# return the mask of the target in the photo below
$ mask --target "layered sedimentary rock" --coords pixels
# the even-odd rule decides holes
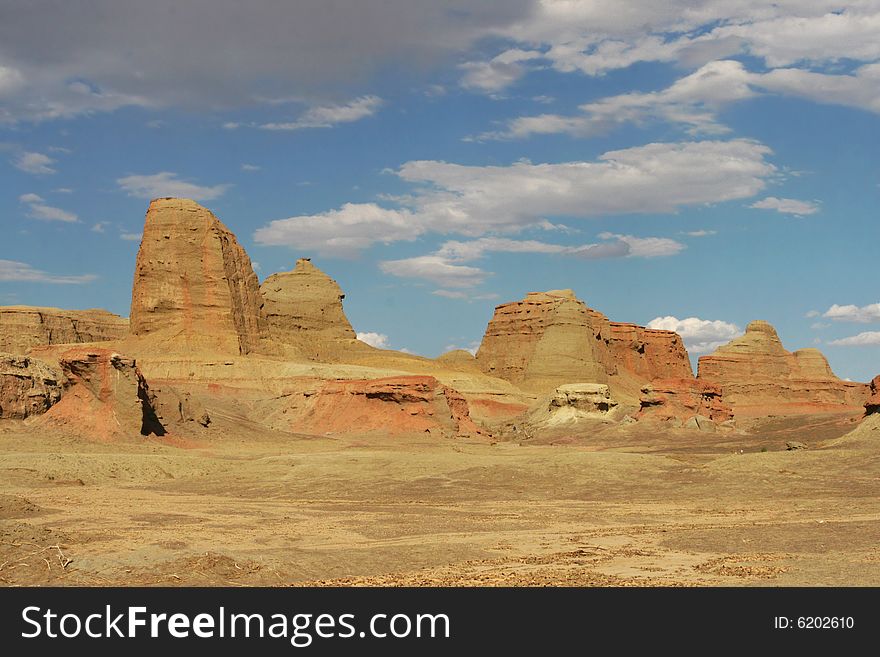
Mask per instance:
[[[864,405],[865,407],[865,414],[868,415],[876,414],[880,413],[880,375],[879,375],[873,379],[870,384],[870,395]]]
[[[661,421],[690,421],[693,417],[706,418],[714,423],[722,423],[733,419],[732,409],[723,400],[721,386],[711,383],[690,378],[656,380],[643,388],[638,419],[647,419]],[[702,428],[697,420],[696,428]]]
[[[246,354],[255,350],[266,335],[260,311],[262,303],[258,281],[249,258],[234,236],[209,210],[188,199],[163,198],[152,201],[147,212],[142,240],[136,261],[131,310],[131,333],[136,336],[157,338],[170,350],[190,350],[202,347],[225,352]]]
[[[27,356],[0,353],[0,419],[21,419],[44,413],[61,398],[61,374],[41,361]]]
[[[698,375],[699,380],[719,384],[723,387],[725,402],[732,406],[738,414],[798,413],[862,407],[868,395],[868,387],[864,384],[843,381],[835,377],[822,353],[814,349],[805,349],[792,353],[785,350],[774,328],[766,321],[755,321],[749,324],[744,335],[719,348],[713,354],[699,358]]]
[[[650,329],[633,324],[610,322],[610,348],[617,364],[644,379],[651,381],[658,379],[687,378],[693,375],[688,355],[680,336],[673,331]]]
[[[549,397],[529,418],[529,424],[534,427],[545,428],[576,424],[584,421],[609,419],[609,414],[617,407],[618,402],[612,398],[609,387],[605,384],[585,383],[575,383],[557,387]]]
[[[311,263],[309,258],[298,259],[292,271],[273,274],[266,279],[259,288],[263,299],[262,315],[270,337],[275,341],[305,348],[307,352],[316,350],[320,352],[322,347],[331,347],[335,344],[349,344],[357,338],[344,312],[342,302],[345,296],[336,281],[332,279]]]
[[[553,290],[546,292],[529,293],[522,301],[503,304],[496,307],[476,356],[477,361],[483,371],[526,388],[554,388],[561,384],[573,382],[607,383],[609,374],[615,371],[607,343],[611,330],[606,316],[589,308],[569,290]]]
[[[0,351],[14,353],[23,353],[35,346],[84,343],[113,340],[122,338],[128,333],[129,327],[127,319],[104,310],[97,309],[87,310],[64,310],[56,308],[23,306],[0,306]]]
[[[158,419],[147,383],[134,361],[108,349],[78,348],[64,352],[58,360],[64,376],[64,389],[61,400],[46,412],[39,421],[73,435],[96,441],[108,441],[136,438],[151,435],[164,435],[167,431]]]
[[[437,432],[442,435],[470,436],[483,433],[469,417],[468,404],[461,394],[430,376],[402,376],[368,380],[342,380],[326,382],[316,390],[305,395],[305,399],[293,409],[288,426],[291,431],[323,435],[378,432],[390,435]]]

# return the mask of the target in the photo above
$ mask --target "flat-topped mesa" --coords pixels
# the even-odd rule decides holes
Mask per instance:
[[[136,262],[131,309],[131,334],[154,339],[172,351],[190,350],[202,348],[221,352],[246,354],[255,350],[265,334],[260,309],[262,302],[258,281],[248,256],[235,237],[209,210],[189,199],[161,198],[152,201],[147,212],[142,239]]]
[[[476,356],[477,362],[484,372],[530,389],[551,389],[565,383],[576,382],[607,383],[609,375],[615,371],[606,342],[611,331],[608,320],[604,315],[589,308],[569,290],[555,290],[547,292],[530,292],[523,300],[497,306]]]
[[[638,325],[627,323],[610,322],[610,347],[618,365],[646,380],[692,378],[693,374],[687,352],[680,336],[673,331],[646,328]]]
[[[0,351],[15,353],[26,353],[31,347],[61,344],[76,344],[120,339],[127,335],[129,328],[127,319],[101,309],[81,310],[65,310],[57,308],[22,306],[0,306]]]
[[[298,260],[292,271],[273,274],[266,279],[259,288],[263,299],[262,316],[271,339],[278,342],[300,346],[310,345],[318,347],[336,342],[351,342],[357,338],[344,312],[342,302],[345,296],[336,281],[317,268],[307,257]]]
[[[699,380],[717,383],[723,387],[725,403],[731,405],[738,414],[760,415],[781,413],[785,414],[857,409],[863,405],[868,395],[867,384],[844,381],[835,376],[824,356],[816,349],[803,349],[792,353],[785,350],[773,326],[764,321],[754,321],[748,325],[745,334],[720,347],[713,354],[699,358],[698,375]]]

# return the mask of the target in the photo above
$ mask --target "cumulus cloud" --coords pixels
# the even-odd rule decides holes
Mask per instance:
[[[736,324],[718,320],[705,320],[694,317],[679,319],[673,316],[653,318],[647,325],[648,328],[674,331],[680,335],[688,351],[692,353],[709,353],[744,333]]]
[[[277,130],[288,131],[315,128],[330,128],[338,124],[354,122],[370,116],[374,115],[383,104],[383,100],[377,96],[369,95],[352,100],[348,103],[326,105],[314,107],[305,112],[302,116],[292,122],[272,122],[262,124],[258,127],[268,130]]]
[[[288,246],[303,251],[314,251],[326,255],[351,255],[376,243],[389,243],[399,241],[412,241],[427,229],[417,222],[409,211],[386,209],[372,203],[362,204],[346,203],[339,209],[313,215],[303,215],[273,221],[254,232],[254,240],[261,245]]]
[[[44,175],[57,173],[55,169],[50,166],[56,162],[53,158],[41,153],[25,151],[19,154],[13,161],[13,165],[18,169],[27,173],[38,175]]]
[[[359,340],[373,347],[381,349],[389,349],[389,339],[387,335],[375,332],[357,332],[356,335],[357,340]]]
[[[785,198],[779,198],[771,196],[751,204],[749,208],[773,210],[780,213],[789,214],[796,216],[804,216],[817,213],[820,209],[818,203]]]
[[[869,331],[860,333],[854,336],[833,340],[828,342],[829,345],[838,346],[871,346],[880,345],[880,331]]]
[[[517,49],[510,49],[487,61],[480,61],[468,62],[459,66],[465,73],[460,81],[463,87],[488,93],[498,93],[522,77],[528,70],[524,63],[543,57],[542,52]]]
[[[59,275],[51,274],[25,263],[9,260],[0,259],[0,281],[9,282],[31,282],[55,284],[82,284],[96,280],[97,276],[92,274],[78,275]]]
[[[229,185],[223,184],[212,186],[202,186],[179,179],[178,174],[170,172],[160,172],[155,174],[145,175],[131,175],[117,179],[117,184],[129,195],[137,198],[150,199],[165,197],[179,197],[202,201],[216,199],[224,194]]]
[[[821,316],[840,322],[869,323],[880,322],[880,302],[859,307],[855,305],[842,305],[834,304]]]
[[[43,198],[36,194],[32,193],[28,193],[20,196],[19,201],[27,206],[27,212],[28,216],[34,219],[45,221],[58,221],[68,223],[75,223],[79,222],[78,216],[74,213],[53,206],[47,205]]]
[[[95,223],[94,223],[90,230],[97,233],[105,233],[105,229],[110,224],[106,221],[100,221]]]
[[[477,286],[483,282],[489,273],[477,267],[455,264],[445,257],[436,255],[426,255],[397,260],[387,260],[379,263],[380,268],[383,272],[400,278],[428,280],[443,287],[464,288]]]
[[[659,238],[655,237],[641,238],[630,235],[622,235],[605,232],[598,235],[599,239],[613,239],[628,246],[627,257],[641,257],[645,258],[662,257],[676,255],[686,248],[686,245],[669,238]]]

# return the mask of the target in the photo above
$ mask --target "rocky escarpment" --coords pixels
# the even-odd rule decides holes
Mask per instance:
[[[298,347],[308,355],[319,356],[326,352],[352,345],[357,337],[344,312],[342,302],[345,296],[337,283],[319,269],[307,257],[297,261],[292,271],[273,274],[266,279],[259,288],[264,302],[261,313],[271,339],[277,342]]]
[[[866,415],[880,414],[880,375],[878,375],[870,382],[870,395],[864,405]]]
[[[688,378],[693,376],[688,354],[680,336],[673,331],[652,329],[628,323],[610,322],[610,347],[616,363],[621,367],[648,381],[673,378]]]
[[[610,415],[619,404],[612,398],[610,389],[606,384],[584,383],[574,383],[557,387],[549,397],[529,416],[528,425],[537,428],[549,428],[572,425],[587,421],[605,421],[610,419]]]
[[[656,380],[642,389],[643,395],[640,401],[641,407],[637,416],[639,420],[651,420],[665,422],[683,422],[686,427],[695,417],[697,422],[691,423],[695,428],[706,428],[701,424],[708,423],[719,424],[730,421],[733,417],[732,409],[723,401],[721,387],[715,384],[690,378]]]
[[[158,419],[148,385],[133,359],[127,358],[109,349],[77,348],[64,352],[58,360],[64,376],[64,389],[61,401],[50,408],[39,420],[45,426],[63,430],[66,434],[103,442],[166,434],[166,429]]]
[[[61,399],[61,373],[43,362],[27,356],[0,353],[0,419],[24,419],[30,416],[43,414]]]
[[[12,353],[26,353],[31,347],[48,345],[87,343],[119,339],[127,335],[129,328],[128,320],[107,311],[98,309],[86,310],[64,310],[56,308],[24,306],[0,306],[0,351]]]
[[[288,429],[294,432],[323,435],[380,432],[386,435],[429,433],[452,436],[475,436],[483,433],[470,418],[467,402],[461,394],[430,376],[401,376],[367,380],[341,380],[325,382],[297,399],[287,415]]]
[[[235,237],[210,211],[191,200],[165,198],[152,201],[147,212],[142,239],[136,262],[131,307],[131,332],[134,336],[158,339],[167,350],[190,351],[204,348],[219,352],[247,354],[257,349],[266,334],[260,312],[262,301],[258,281],[248,256]]]
[[[774,413],[805,413],[833,410],[861,409],[868,395],[868,388],[866,384],[843,381],[835,377],[822,353],[814,349],[805,349],[791,353],[785,350],[773,326],[764,321],[755,321],[749,324],[744,335],[719,348],[713,354],[699,358],[698,379],[723,386],[725,402],[732,406],[737,414],[763,415]]]

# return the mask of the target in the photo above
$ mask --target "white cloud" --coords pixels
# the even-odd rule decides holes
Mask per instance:
[[[464,300],[471,302],[481,300],[493,300],[498,299],[500,295],[493,293],[489,293],[479,294],[462,290],[451,290],[439,289],[432,292],[433,295],[439,296],[444,298]]]
[[[357,332],[356,335],[357,340],[359,340],[369,345],[379,349],[389,349],[389,339],[387,335],[375,332]]]
[[[82,284],[96,280],[97,276],[91,274],[70,276],[56,275],[48,273],[21,262],[0,259],[0,281],[9,282],[35,282],[55,284]]]
[[[819,317],[822,313],[816,310],[811,310],[804,314],[806,318],[812,318]]]
[[[74,213],[52,206],[46,204],[43,198],[36,194],[28,193],[20,196],[19,201],[28,206],[27,215],[34,219],[45,221],[57,221],[69,223],[75,223],[79,222],[78,216]]]
[[[314,215],[305,215],[276,220],[255,231],[253,240],[262,245],[288,246],[303,251],[314,251],[327,255],[351,255],[376,243],[389,243],[397,241],[412,241],[426,230],[408,211],[386,209],[373,204],[354,204],[346,203],[340,209]]]
[[[802,216],[814,214],[820,210],[819,205],[815,202],[804,201],[793,199],[772,197],[770,196],[751,204],[749,208],[774,210],[780,213],[789,214],[796,216]]]
[[[268,130],[280,130],[284,131],[317,128],[330,128],[338,124],[354,122],[370,116],[374,115],[383,104],[383,100],[377,96],[370,95],[357,98],[345,104],[326,105],[314,107],[306,111],[301,117],[291,122],[275,122],[262,124],[258,127]]]
[[[122,232],[119,236],[121,240],[128,241],[140,241],[142,238],[142,232],[130,233],[126,232]]]
[[[13,165],[20,170],[31,174],[40,175],[55,174],[56,170],[50,166],[57,161],[52,158],[42,153],[25,151],[19,154],[17,158],[13,161]]]
[[[488,93],[498,93],[522,77],[528,70],[522,63],[543,57],[541,52],[516,49],[510,49],[487,61],[479,61],[462,64],[459,68],[465,72],[460,83],[463,87]]]
[[[655,257],[663,257],[675,255],[687,248],[686,245],[669,238],[659,238],[655,237],[641,238],[629,235],[623,235],[604,232],[599,234],[599,239],[614,239],[625,244],[629,247],[628,257],[642,257],[646,258]]]
[[[402,278],[413,279],[425,279],[444,287],[463,288],[477,286],[483,282],[489,273],[477,267],[455,264],[448,259],[437,255],[426,255],[403,259],[383,261],[379,263],[380,269],[385,273]]]
[[[736,324],[718,320],[705,320],[694,317],[679,319],[673,316],[653,318],[646,326],[648,328],[674,331],[680,335],[688,351],[692,353],[709,353],[744,333]]]
[[[262,167],[261,166],[245,163],[240,166],[242,171],[249,172],[253,172],[260,171]]]
[[[873,303],[861,307],[854,305],[842,305],[834,304],[821,316],[840,322],[867,323],[880,322],[880,303]]]
[[[717,234],[717,231],[712,230],[698,229],[700,230],[688,231],[682,233],[685,235],[691,237],[702,237],[711,236]]]
[[[829,345],[838,346],[867,346],[880,345],[880,331],[869,331],[860,333],[854,336],[844,338],[830,341],[828,343]]]
[[[111,223],[106,221],[101,221],[94,223],[90,230],[97,233],[105,233],[105,228]]]
[[[75,191],[71,188],[60,187],[62,188],[57,188],[53,190],[56,193],[60,193],[69,194]]]
[[[177,173],[167,172],[160,172],[152,175],[131,175],[117,179],[118,185],[129,195],[137,198],[150,199],[165,197],[179,197],[202,201],[216,199],[224,194],[229,185],[223,184],[212,186],[202,186],[179,179]]]

